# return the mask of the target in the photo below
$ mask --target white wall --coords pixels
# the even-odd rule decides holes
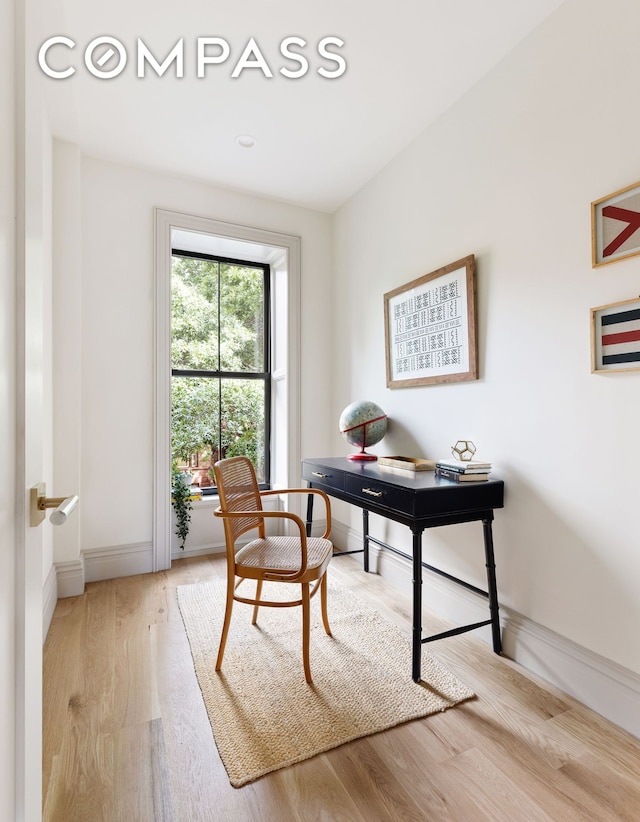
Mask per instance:
[[[637,79],[640,75],[640,4],[635,0],[570,0],[336,214],[335,222],[334,387],[331,422],[350,401],[364,397],[378,402],[391,417],[390,433],[375,450],[437,458],[448,454],[449,446],[459,438],[471,438],[506,483],[506,508],[497,514],[495,533],[501,603],[580,645],[639,674],[640,560],[638,526],[640,373],[591,375],[589,307],[636,297],[640,292],[640,257],[592,270],[590,255],[590,202],[640,179],[640,111],[637,105]],[[392,390],[385,388],[383,293],[471,253],[477,256],[480,371],[479,382]],[[436,563],[481,584],[484,572],[476,527],[466,525],[425,536],[426,551]],[[408,531],[385,526],[387,537],[409,548]],[[339,516],[359,528],[359,515],[342,510]],[[349,449],[335,434],[331,450],[344,454]]]
[[[120,546],[137,553],[152,543],[153,409],[154,207],[302,236],[302,439],[304,455],[327,452],[332,424],[327,413],[330,373],[330,361],[316,340],[329,340],[326,318],[329,313],[331,281],[331,219],[328,215],[219,189],[194,181],[79,156],[80,172],[80,205],[73,205],[83,214],[79,233],[72,224],[60,227],[72,240],[81,237],[81,339],[80,398],[73,394],[68,398],[72,414],[80,408],[80,422],[72,448],[80,460],[80,532],[75,549],[55,545],[57,561],[77,560],[81,550],[99,551]],[[54,159],[69,169],[74,149],[61,143]],[[65,399],[55,409],[63,415]],[[58,253],[65,247],[58,236]]]

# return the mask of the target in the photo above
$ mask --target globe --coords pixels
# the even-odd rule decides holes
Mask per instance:
[[[340,416],[339,425],[340,431],[343,436],[351,445],[359,447],[360,451],[349,455],[348,458],[354,460],[376,460],[377,456],[366,453],[365,448],[376,444],[385,436],[388,423],[386,414],[376,403],[369,401],[356,401],[345,408]]]

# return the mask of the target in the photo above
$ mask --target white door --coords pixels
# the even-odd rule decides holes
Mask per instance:
[[[0,686],[0,712],[11,711],[11,723],[1,723],[0,818],[33,821],[41,820],[43,580],[43,549],[50,540],[47,535],[48,522],[35,529],[29,526],[29,488],[45,479],[45,459],[51,438],[46,363],[46,336],[50,326],[51,302],[46,290],[50,281],[50,162],[51,140],[46,127],[35,78],[25,47],[25,4],[16,0],[2,5],[1,37],[3,128],[0,144],[3,178],[8,180],[12,200],[2,195],[3,219],[7,210],[10,219],[2,220],[7,242],[0,252],[3,264],[10,263],[3,273],[2,317],[3,335],[0,367],[6,375],[0,435],[9,448],[10,459],[2,459],[2,504],[14,508],[9,544],[0,559],[0,625],[12,628],[13,640],[9,652],[14,687]]]
[[[15,643],[16,621],[15,566],[16,551],[15,512],[15,438],[16,434],[15,419],[15,218],[14,153],[15,122],[14,111],[11,3],[0,5],[0,173],[0,320],[0,678],[0,819],[14,819],[15,769],[16,750],[14,729],[16,704],[15,683]]]
[[[43,583],[43,556],[49,519],[37,527],[31,527],[29,519],[29,489],[45,479],[45,447],[50,435],[46,425],[47,392],[44,376],[46,314],[51,311],[50,300],[45,300],[44,289],[48,264],[43,216],[41,155],[43,132],[38,128],[38,135],[32,140],[27,136],[24,172],[29,194],[17,215],[17,236],[16,387],[16,554],[15,558],[16,626],[15,662],[16,666],[16,818],[35,822],[41,818],[42,703]],[[22,185],[18,164],[18,189]]]

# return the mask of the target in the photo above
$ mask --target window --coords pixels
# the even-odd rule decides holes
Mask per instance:
[[[199,485],[205,494],[214,492],[213,463],[218,459],[239,455],[247,455],[254,463],[261,487],[266,487],[270,480],[270,426],[271,390],[269,321],[270,311],[270,269],[268,265],[173,248],[172,253],[171,278],[171,456],[173,462],[193,475],[194,484]]]
[[[171,567],[172,556],[171,447],[171,306],[172,250],[179,249],[217,257],[238,260],[251,260],[251,267],[265,263],[270,269],[270,330],[271,408],[269,462],[269,484],[271,488],[292,487],[299,481],[301,452],[300,385],[301,332],[300,317],[301,241],[299,236],[179,212],[156,208],[154,212],[155,224],[154,342],[153,491],[152,541],[153,571],[159,571]],[[292,511],[302,514],[302,494],[290,500]],[[218,535],[222,546],[222,522],[210,523],[210,532]]]

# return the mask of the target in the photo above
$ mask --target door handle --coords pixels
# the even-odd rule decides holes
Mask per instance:
[[[46,483],[40,483],[30,489],[30,523],[31,527],[37,527],[45,518],[47,509],[55,509],[50,516],[50,520],[53,525],[61,525],[65,523],[68,517],[75,509],[78,503],[79,498],[76,494],[68,497],[46,497]]]

